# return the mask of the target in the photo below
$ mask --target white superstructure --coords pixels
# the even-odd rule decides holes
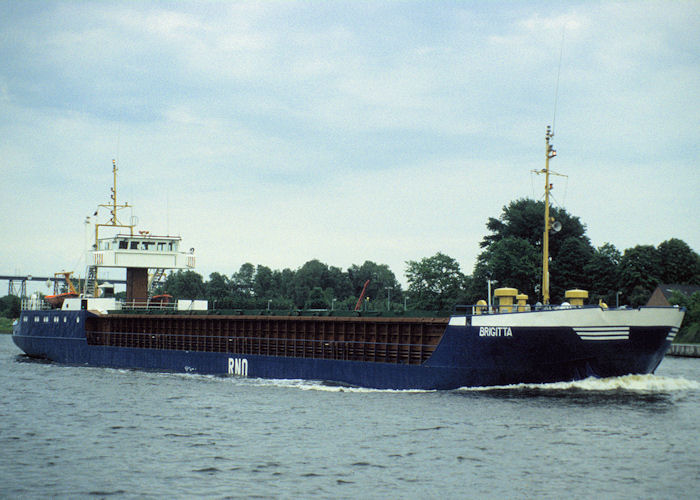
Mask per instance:
[[[153,236],[147,233],[134,234],[119,234],[113,237],[98,239],[97,248],[90,252],[91,265],[99,267],[128,268],[166,269],[195,269],[195,257],[193,248],[188,252],[181,252],[179,249],[181,238],[173,236]]]

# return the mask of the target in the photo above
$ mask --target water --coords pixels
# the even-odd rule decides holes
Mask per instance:
[[[20,498],[161,498],[311,497],[358,498],[591,498],[697,498],[700,480],[700,359],[666,358],[655,376],[634,376],[574,383],[438,392],[351,389],[299,381],[250,380],[66,366],[27,360],[13,344],[9,335],[0,335],[0,497]]]

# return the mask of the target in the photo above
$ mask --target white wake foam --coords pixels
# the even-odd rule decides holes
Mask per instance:
[[[245,380],[252,385],[272,387],[291,388],[307,391],[333,392],[368,393],[410,393],[435,392],[417,389],[405,390],[378,389],[330,384],[319,381],[314,381],[299,379],[260,379],[238,379],[241,381]]]
[[[630,375],[606,378],[597,378],[591,377],[577,381],[536,384],[519,384],[495,386],[469,387],[463,387],[456,390],[461,392],[475,391],[522,390],[557,391],[577,390],[581,391],[602,392],[627,391],[645,393],[669,393],[683,391],[700,391],[700,382],[686,379],[681,377],[677,378],[647,374],[645,375]],[[337,393],[345,392],[350,393],[426,393],[437,392],[433,390],[410,389],[406,390],[378,389],[333,384],[320,381],[297,379],[278,379],[223,377],[218,375],[211,375],[192,373],[177,373],[145,372],[152,376],[176,377],[180,378],[206,380],[214,382],[234,383],[262,387],[270,387],[289,388],[306,391],[315,391]],[[133,371],[122,369],[107,369],[122,374],[129,374]]]
[[[644,375],[630,375],[606,378],[597,378],[591,377],[578,381],[537,384],[518,384],[502,386],[460,388],[464,391],[475,391],[533,389],[548,391],[560,391],[572,390],[595,391],[601,392],[622,390],[627,391],[648,393],[685,391],[692,390],[700,390],[700,382],[683,378],[674,378],[648,374]]]

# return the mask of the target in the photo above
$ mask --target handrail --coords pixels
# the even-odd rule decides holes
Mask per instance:
[[[53,308],[41,297],[21,297],[20,309],[21,311],[32,310],[50,310]]]
[[[546,305],[540,304],[531,305],[527,304],[522,306],[517,304],[506,305],[492,304],[490,311],[488,305],[482,304],[459,304],[454,306],[453,315],[458,316],[465,316],[512,313],[564,310],[577,309],[593,309],[602,307],[596,304],[589,304],[581,306],[577,306],[569,304],[563,304],[559,305],[551,304]],[[624,305],[618,309],[626,308]],[[616,308],[609,308],[613,310]]]
[[[177,310],[177,303],[175,302],[161,303],[163,302],[153,302],[149,300],[145,301],[141,301],[133,300],[129,301],[123,300],[125,301],[120,301],[121,306],[121,310]]]
[[[368,344],[385,346],[398,346],[405,347],[409,346],[431,348],[436,346],[433,344],[385,341],[355,340],[333,340],[327,339],[301,338],[270,337],[249,335],[237,336],[226,333],[212,335],[211,337],[222,338],[230,340],[258,340],[278,342],[291,342],[321,344],[327,345],[336,344]],[[89,330],[88,333],[93,334],[123,336],[127,335],[142,336],[154,336],[172,338],[190,338],[200,336],[199,334],[184,333],[140,332],[104,331]]]

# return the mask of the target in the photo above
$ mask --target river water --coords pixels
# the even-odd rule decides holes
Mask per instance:
[[[0,498],[250,498],[504,498],[697,498],[700,490],[700,359],[666,358],[655,375],[592,380],[575,383],[434,392],[416,391],[381,391],[338,387],[309,382],[239,379],[68,366],[30,360],[21,355],[8,334],[0,337]]]

